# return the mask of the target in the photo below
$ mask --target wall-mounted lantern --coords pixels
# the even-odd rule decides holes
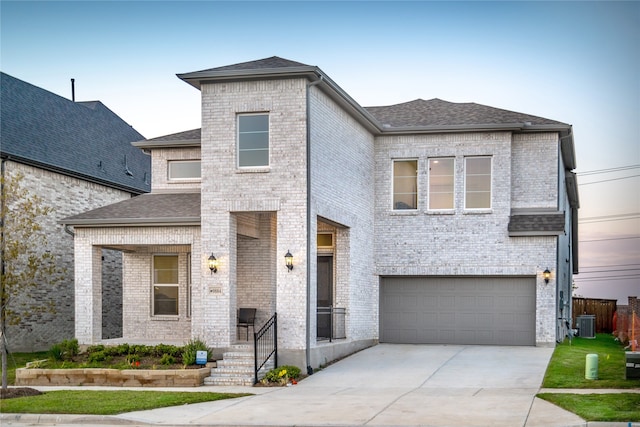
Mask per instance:
[[[543,274],[543,278],[546,284],[548,284],[550,280],[551,276],[551,273],[549,269],[548,268],[544,270]]]
[[[213,254],[213,253],[209,256],[208,261],[208,266],[212,274],[217,272],[218,262],[216,258]]]
[[[290,252],[289,249],[285,255],[285,260],[286,266],[290,272],[293,268],[293,256]]]

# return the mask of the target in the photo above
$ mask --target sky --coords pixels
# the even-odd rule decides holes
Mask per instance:
[[[362,106],[389,105],[419,99],[438,98],[453,102],[471,102],[541,116],[573,125],[580,197],[579,224],[580,274],[575,277],[575,296],[614,299],[626,305],[628,295],[640,295],[640,2],[474,1],[392,1],[258,1],[108,1],[0,1],[0,68],[3,72],[67,98],[71,98],[70,78],[74,78],[77,101],[99,100],[147,138],[151,138],[200,127],[200,92],[177,78],[177,74],[277,56],[319,67]]]

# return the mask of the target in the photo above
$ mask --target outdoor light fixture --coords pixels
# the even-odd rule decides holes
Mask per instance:
[[[216,258],[213,254],[213,253],[209,256],[208,261],[208,266],[212,274],[217,272],[218,262]]]
[[[293,268],[293,256],[290,252],[289,250],[288,250],[285,256],[286,267],[287,267],[290,272]]]
[[[548,268],[544,270],[543,275],[544,280],[546,284],[548,284],[551,276],[551,273],[549,269]]]

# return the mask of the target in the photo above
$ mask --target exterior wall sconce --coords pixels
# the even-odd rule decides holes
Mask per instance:
[[[548,268],[544,270],[543,275],[544,280],[546,284],[548,284],[550,280],[551,276],[551,273],[549,269]]]
[[[285,257],[286,268],[287,267],[289,271],[290,272],[293,268],[293,256],[290,252],[289,250],[288,250],[284,257]]]
[[[216,258],[213,254],[213,253],[209,256],[208,261],[208,266],[212,274],[217,272],[218,262]]]

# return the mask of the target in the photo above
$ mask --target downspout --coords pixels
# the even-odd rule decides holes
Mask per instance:
[[[310,325],[311,317],[310,308],[311,294],[310,290],[311,282],[310,270],[311,262],[311,236],[310,234],[311,226],[311,155],[310,151],[311,147],[311,132],[310,127],[311,123],[310,114],[310,88],[323,82],[323,77],[321,74],[319,80],[306,84],[306,164],[307,198],[306,203],[307,207],[306,211],[307,229],[306,249],[307,255],[306,296],[306,349],[305,353],[306,359],[307,374],[312,376],[313,370],[311,363],[310,353],[311,341],[311,332]]]

